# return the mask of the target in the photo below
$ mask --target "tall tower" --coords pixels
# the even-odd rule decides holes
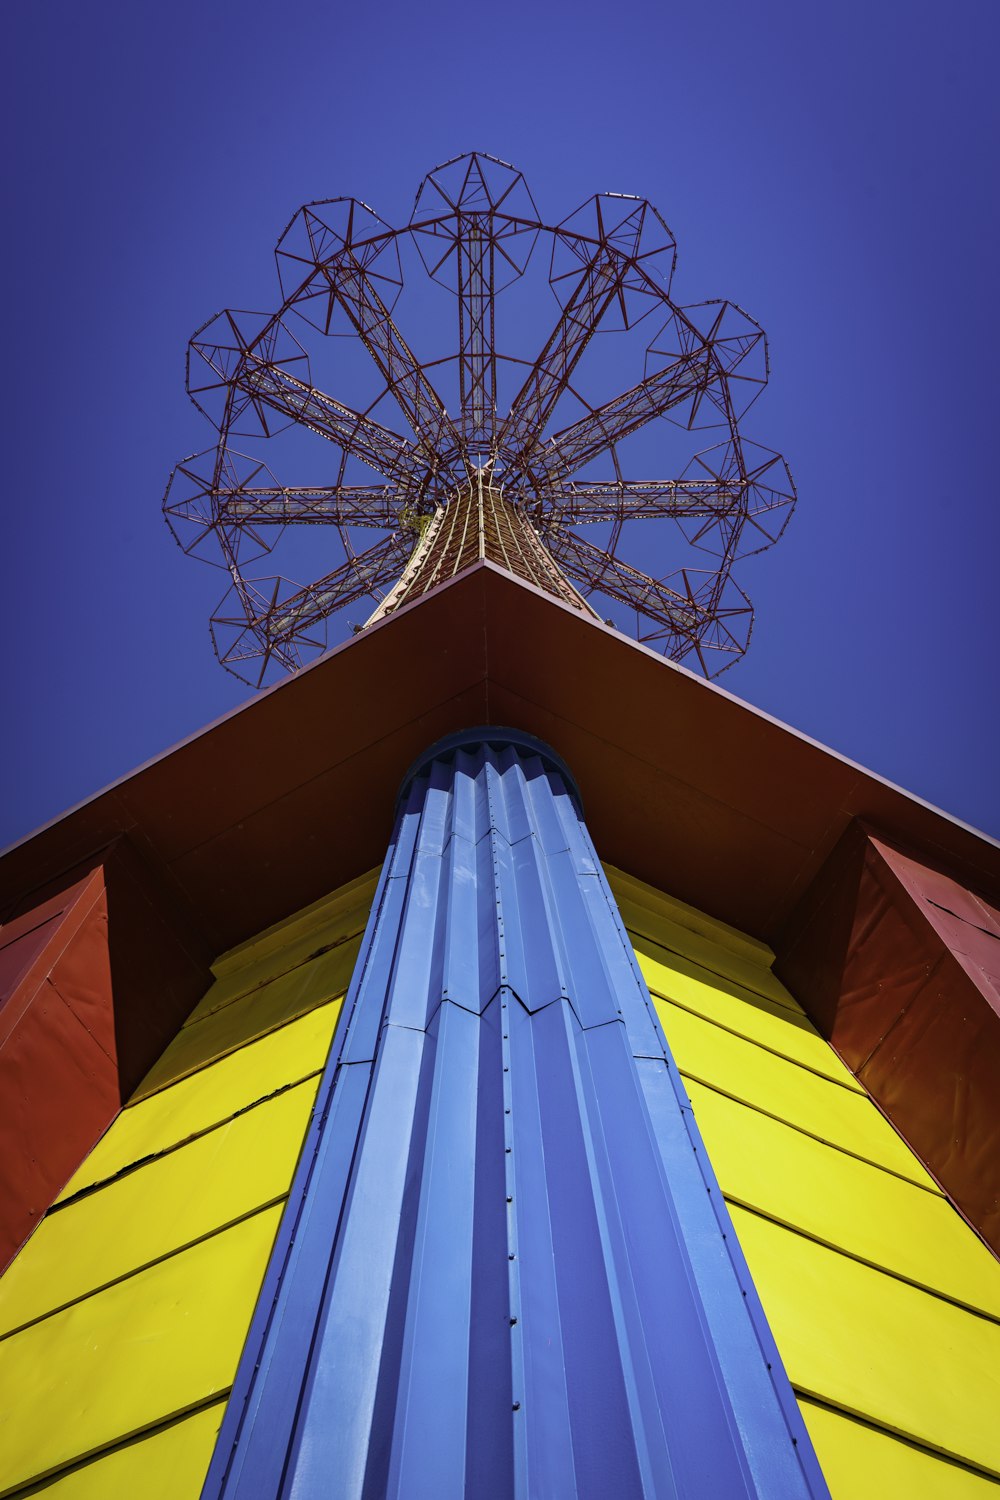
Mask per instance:
[[[995,1424],[1000,1316],[998,1172],[998,846],[703,681],[746,647],[750,611],[731,574],[742,554],[777,537],[793,498],[785,466],[741,437],[736,420],[766,371],[761,331],[727,304],[681,310],[670,298],[673,240],[646,203],[604,196],[557,227],[545,226],[514,169],[473,154],[430,175],[404,233],[345,199],[301,211],[278,244],[284,303],[275,317],[223,314],[192,341],[189,386],[221,428],[214,452],[178,466],[167,493],[167,515],[191,551],[220,550],[232,587],[213,624],[221,660],[272,689],[16,847],[0,859],[0,1233],[0,1495],[212,1497],[415,1496],[989,1496],[1000,1484]],[[400,332],[408,256],[458,307],[458,352],[419,364]],[[726,437],[667,479],[626,479],[625,455],[671,414],[683,445],[710,408]],[[337,456],[335,484],[288,488],[232,438],[250,423],[304,455],[303,427]],[[308,324],[377,379],[351,406],[327,393],[298,336]],[[531,358],[501,346],[501,292],[516,332],[536,310],[526,281],[540,265],[553,328]],[[315,658],[326,622],[365,599],[356,634]],[[711,551],[708,571],[670,565],[662,530]],[[312,583],[249,572],[279,547]],[[640,378],[608,386],[638,346]],[[621,338],[608,354],[591,346],[609,324]],[[413,430],[403,439],[388,418],[390,399]]]

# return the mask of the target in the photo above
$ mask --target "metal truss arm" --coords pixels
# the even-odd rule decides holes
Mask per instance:
[[[570,577],[587,591],[596,590],[659,623],[671,634],[693,645],[711,620],[711,610],[692,598],[679,593],[570,532],[560,530],[546,540],[549,550]]]
[[[573,371],[611,302],[619,292],[630,262],[623,257],[611,254],[603,248],[587,264],[583,275],[564,307],[563,312],[519,393],[515,398],[500,434],[498,446],[510,454],[508,461],[512,468],[527,468],[556,404],[568,385]]]
[[[346,561],[323,578],[272,607],[264,618],[252,623],[260,626],[269,642],[288,640],[299,631],[313,627],[331,614],[355,602],[373,589],[388,586],[397,578],[409,555],[412,543],[398,532]]]
[[[659,372],[591,412],[555,435],[545,449],[544,467],[549,481],[567,478],[591,460],[647,423],[701,391],[714,373],[710,356],[701,349],[691,354],[683,356]]]
[[[218,488],[212,491],[216,506],[216,518],[223,523],[251,523],[255,525],[313,524],[335,524],[391,530],[396,528],[404,501],[400,493],[394,486],[342,486],[326,488]]]
[[[490,218],[477,214],[461,214],[458,221],[457,256],[459,319],[459,369],[462,425],[465,439],[472,442],[491,441],[496,426],[496,358],[494,342],[494,245]]]
[[[428,467],[435,470],[440,455],[459,447],[458,437],[441,399],[395,325],[363,265],[349,250],[328,271],[331,294],[344,309],[411,426]]]
[[[299,380],[277,365],[258,360],[248,353],[234,376],[233,384],[260,403],[296,421],[339,446],[345,454],[356,456],[367,465],[396,483],[427,473],[427,461],[414,445],[370,417],[358,412]]]
[[[741,503],[745,487],[737,483],[728,485],[715,481],[658,480],[633,482],[609,481],[601,483],[557,486],[547,493],[545,499],[558,513],[560,523],[577,524],[687,518],[696,519],[718,519],[730,515]]]

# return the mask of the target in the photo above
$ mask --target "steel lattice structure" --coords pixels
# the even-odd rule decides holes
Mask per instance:
[[[324,648],[329,617],[366,598],[376,602],[373,620],[484,554],[712,677],[743,655],[749,642],[753,608],[731,575],[734,562],[777,541],[794,506],[794,485],[782,457],[742,438],[737,424],[768,378],[766,339],[757,323],[730,301],[682,307],[670,297],[676,254],[673,236],[649,202],[625,195],[599,194],[558,225],[544,224],[521,174],[497,158],[474,152],[438,167],[422,182],[409,224],[394,230],[357,199],[339,198],[303,206],[282,234],[276,254],[283,303],[273,315],[224,311],[201,327],[189,344],[187,391],[220,432],[217,446],[176,466],[166,490],[165,514],[183,550],[221,564],[232,582],[211,623],[216,653],[224,665],[258,686]],[[679,477],[639,479],[628,474],[638,435],[659,417],[684,432],[715,425],[722,439],[684,459]],[[289,432],[326,439],[334,457],[320,486],[282,485],[261,457],[236,445]],[[248,571],[292,535],[298,565],[320,575],[307,585]],[[708,556],[709,567],[660,569],[663,528],[634,528],[637,521],[672,522],[671,538]],[[327,393],[313,371],[317,348],[362,389],[350,404]],[[421,346],[451,329],[444,353],[418,359],[400,330],[416,321]],[[595,389],[626,356],[639,366],[610,398]],[[594,335],[620,333],[622,357],[594,356]],[[553,314],[529,291],[529,270],[556,295]],[[439,287],[452,294],[457,317],[433,317]],[[541,348],[524,333],[541,315],[551,324]],[[420,287],[406,312],[404,285]],[[358,538],[373,530],[385,533],[371,546]]]

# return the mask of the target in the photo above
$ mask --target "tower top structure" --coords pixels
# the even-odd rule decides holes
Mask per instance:
[[[754,615],[732,572],[738,560],[777,541],[794,506],[794,483],[782,458],[744,438],[738,424],[768,378],[766,341],[760,327],[731,301],[681,307],[671,294],[676,244],[660,214],[642,198],[601,193],[556,225],[542,219],[520,171],[477,151],[438,167],[422,183],[408,224],[393,229],[357,199],[339,198],[305,205],[291,220],[276,248],[282,302],[276,314],[224,311],[200,328],[188,347],[188,393],[219,430],[215,447],[176,466],[165,496],[166,516],[183,550],[222,566],[231,584],[211,623],[216,652],[224,666],[260,686],[326,647],[329,622],[366,598],[376,603],[353,627],[371,623],[479,560],[486,559],[711,677],[745,653]],[[322,484],[289,484],[320,451],[303,432],[331,444]],[[714,429],[708,448],[690,438],[699,429]]]

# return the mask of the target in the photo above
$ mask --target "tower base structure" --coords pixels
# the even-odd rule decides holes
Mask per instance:
[[[551,748],[518,731],[484,728],[448,737],[420,758],[405,780],[387,857],[348,999],[205,1488],[204,1499],[275,1500],[280,1496],[503,1497],[820,1497],[828,1494],[644,982],[586,827],[573,778]]]
[[[1000,847],[483,558],[0,857],[0,1229],[10,1262],[0,1279],[0,1495],[10,1500],[192,1500],[207,1495],[822,1494],[797,1417],[801,1411],[833,1500],[881,1500],[892,1494],[990,1500],[999,1487],[1000,1281],[996,1142],[1000,1039],[991,950],[1000,931]],[[394,817],[400,775],[418,757]]]

